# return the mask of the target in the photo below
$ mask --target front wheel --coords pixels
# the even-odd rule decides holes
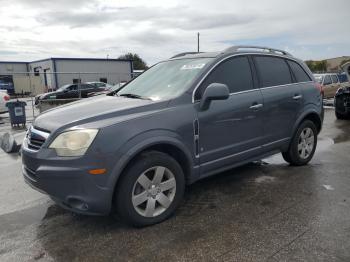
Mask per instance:
[[[310,120],[306,120],[302,122],[297,131],[293,137],[287,152],[283,152],[282,155],[285,160],[292,165],[298,166],[305,165],[311,160],[314,154],[316,148],[317,142],[317,129],[314,123]]]
[[[175,210],[179,204],[183,196],[185,187],[185,181],[182,169],[176,160],[164,153],[155,151],[143,153],[135,159],[131,165],[124,172],[116,190],[115,199],[116,210],[118,214],[125,222],[135,226],[146,226],[158,223],[168,218]]]

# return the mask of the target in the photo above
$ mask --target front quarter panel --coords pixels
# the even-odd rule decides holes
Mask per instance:
[[[167,144],[175,146],[183,151],[193,167],[197,164],[194,155],[193,128],[193,121],[196,117],[196,112],[192,104],[185,104],[174,107],[166,108],[154,113],[137,118],[132,119],[102,128],[100,131],[88,152],[91,160],[95,161],[100,158],[99,165],[104,163],[109,173],[101,177],[97,182],[101,187],[108,187],[111,194],[110,196],[112,200],[115,185],[122,172],[125,167],[137,154],[151,146],[159,144]]]

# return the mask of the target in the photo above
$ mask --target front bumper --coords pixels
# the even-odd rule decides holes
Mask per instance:
[[[40,192],[48,194],[55,202],[64,208],[77,213],[92,215],[106,215],[110,213],[111,209],[113,190],[103,186],[104,182],[104,175],[95,176],[88,173],[88,170],[96,168],[94,165],[87,165],[82,159],[68,160],[64,160],[57,158],[50,158],[45,150],[49,149],[43,149],[38,152],[32,152],[22,148],[22,171],[25,181],[33,188]]]

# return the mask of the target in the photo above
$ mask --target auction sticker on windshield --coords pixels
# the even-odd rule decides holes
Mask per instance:
[[[179,69],[182,70],[189,70],[198,69],[202,69],[205,65],[205,63],[202,63],[198,64],[192,64],[184,65]]]

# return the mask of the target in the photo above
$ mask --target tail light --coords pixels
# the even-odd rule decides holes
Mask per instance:
[[[315,85],[315,87],[321,92],[319,93],[323,95],[321,96],[324,96],[324,92],[323,85],[319,84],[321,83],[316,82]]]
[[[4,101],[9,101],[10,100],[10,96],[6,95],[3,97]]]

